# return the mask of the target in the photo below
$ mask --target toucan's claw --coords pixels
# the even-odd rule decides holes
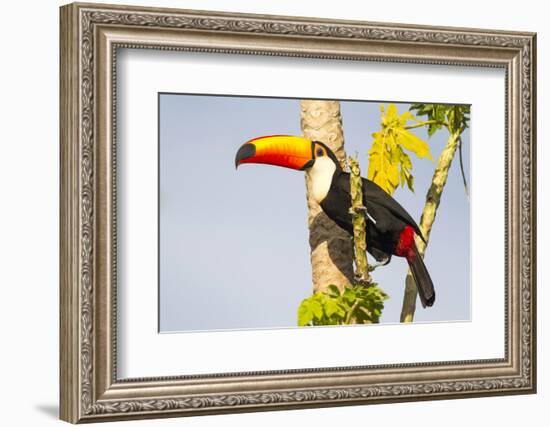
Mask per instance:
[[[387,257],[380,262],[373,264],[369,264],[369,272],[371,272],[375,270],[376,268],[387,265],[391,260],[391,257]]]
[[[359,276],[360,275],[355,275],[355,284],[367,287],[371,286],[373,282],[371,277],[370,276],[368,280],[363,277]]]
[[[359,212],[363,212],[365,213],[367,212],[367,208],[364,206],[360,206],[358,207],[350,207],[348,211],[351,215],[355,214]]]
[[[363,212],[364,214],[367,218],[369,220],[374,224],[376,224],[377,223],[375,219],[369,214],[367,208],[364,206],[360,206],[356,208],[352,207],[350,207],[348,211],[350,215],[354,215],[357,213]]]

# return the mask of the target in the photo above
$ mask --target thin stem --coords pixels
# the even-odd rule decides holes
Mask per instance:
[[[352,306],[347,315],[345,320],[345,324],[351,324],[351,322],[353,318],[353,314],[354,312],[357,308],[359,304],[359,301],[356,300],[356,301]]]
[[[460,168],[463,180],[465,192],[468,199],[469,201],[469,191],[467,182],[464,169],[462,148],[463,142],[461,137],[460,135],[458,139],[459,147],[458,145],[459,153],[459,160]]]
[[[444,121],[430,120],[428,121],[420,122],[416,124],[403,127],[407,130],[418,128],[423,126],[427,126],[433,124],[437,124],[448,127],[448,123]]]

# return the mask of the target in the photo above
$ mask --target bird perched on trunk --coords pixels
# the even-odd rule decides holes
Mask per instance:
[[[350,189],[350,175],[342,169],[334,153],[323,143],[296,136],[275,135],[252,139],[240,147],[235,157],[235,166],[248,163],[266,164],[306,171],[311,178],[311,189],[314,200],[319,204],[328,217],[353,237]],[[379,263],[388,264],[393,254],[406,258],[413,275],[423,307],[432,306],[435,300],[435,293],[433,283],[416,245],[414,235],[424,239],[417,224],[403,207],[380,187],[370,180],[363,178],[362,184],[364,204],[366,208],[366,230],[367,250]]]

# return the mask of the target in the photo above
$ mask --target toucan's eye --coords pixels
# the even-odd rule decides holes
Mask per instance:
[[[322,148],[317,148],[316,151],[316,156],[319,157],[323,156],[324,152]]]

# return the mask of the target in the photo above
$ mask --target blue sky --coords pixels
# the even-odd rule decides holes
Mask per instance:
[[[223,329],[296,327],[296,308],[312,292],[304,179],[303,172],[263,165],[246,165],[235,171],[234,156],[240,145],[251,138],[273,134],[301,134],[299,100],[290,99],[161,94],[159,98],[160,118],[159,165],[160,275],[160,332]],[[433,308],[424,309],[418,304],[415,321],[447,321],[470,320],[470,206],[464,191],[457,157],[452,166],[432,232],[425,259],[436,288],[437,298]],[[358,152],[364,177],[368,167],[367,153],[380,121],[380,102],[341,101],[346,151],[350,154]],[[403,258],[394,257],[389,265],[374,271],[374,278],[390,296],[381,319],[382,324],[399,322],[407,263]],[[412,156],[415,194],[406,188],[397,190],[394,196],[418,222],[422,211],[435,166],[434,162]],[[414,131],[429,142],[435,162],[449,137],[445,129],[428,139],[425,129],[421,128]],[[467,130],[463,136],[465,172],[469,178],[470,137]],[[400,114],[408,109],[409,104],[397,104]]]

